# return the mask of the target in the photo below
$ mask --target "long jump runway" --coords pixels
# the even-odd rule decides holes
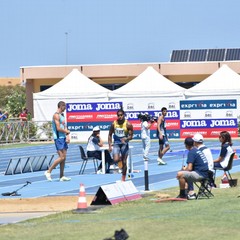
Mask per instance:
[[[0,147],[0,198],[35,198],[47,196],[62,196],[73,195],[77,196],[79,192],[79,185],[84,183],[86,194],[91,195],[95,195],[100,186],[116,182],[116,181],[121,179],[121,174],[95,174],[94,171],[92,162],[88,162],[86,169],[83,175],[79,175],[81,160],[78,145],[73,143],[69,145],[65,169],[65,175],[72,178],[70,182],[59,182],[59,168],[54,169],[52,173],[53,182],[48,182],[46,179],[43,171],[10,175],[4,175],[9,161],[12,157],[33,156],[56,153],[54,144],[33,145],[21,148],[1,149]],[[171,147],[170,151],[164,156],[164,161],[166,161],[168,165],[157,165],[158,141],[152,141],[149,155],[150,159],[148,164],[149,186],[149,190],[158,190],[178,186],[178,182],[176,179],[176,174],[179,169],[181,169],[183,162],[186,162],[187,152],[182,141],[175,141],[170,141]],[[133,146],[132,153],[133,169],[136,171],[128,179],[132,181],[136,187],[141,192],[145,190],[144,173],[144,162],[142,158],[142,143],[140,142],[131,142],[130,145]],[[240,161],[239,157],[240,153],[240,143],[238,139],[234,139],[233,142],[234,143],[233,148],[236,152],[238,157],[234,161],[232,173],[240,171]],[[204,142],[212,151],[214,159],[218,156],[220,149],[220,141],[208,141],[210,140]],[[21,196],[2,196],[2,193],[11,192],[15,191],[20,188],[18,192]],[[21,187],[28,181],[32,183],[22,188]],[[222,175],[222,171],[218,171],[218,175]],[[87,144],[82,144],[85,149]]]

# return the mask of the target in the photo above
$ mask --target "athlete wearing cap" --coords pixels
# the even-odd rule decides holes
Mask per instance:
[[[214,172],[213,167],[213,159],[212,154],[210,149],[206,147],[203,143],[204,139],[202,135],[203,134],[197,133],[193,136],[193,140],[196,147],[203,152],[206,157],[208,161],[208,167],[210,171]]]
[[[209,181],[212,187],[214,187],[215,186],[213,176],[213,171],[214,173],[213,166],[213,159],[212,154],[210,149],[206,147],[203,143],[204,139],[202,135],[203,134],[197,133],[192,138],[194,142],[194,146],[204,154],[207,160],[208,164],[208,169],[209,169],[208,173]],[[192,182],[191,181],[188,185],[188,198],[189,200],[194,199],[196,199],[196,195],[194,192],[194,187]]]
[[[95,126],[91,135],[88,139],[87,148],[87,156],[89,157],[93,157],[99,160],[102,160],[101,150],[100,147],[103,147],[103,141],[101,137],[100,136],[100,130],[99,126]],[[106,174],[110,172],[110,166],[113,162],[113,160],[108,150],[106,150],[104,151],[105,155],[105,159],[107,164]],[[101,174],[102,172],[102,162],[101,162],[97,170],[97,174]]]

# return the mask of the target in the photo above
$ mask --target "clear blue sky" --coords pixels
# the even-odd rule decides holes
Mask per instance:
[[[226,48],[240,48],[240,16],[239,12],[240,6],[240,0],[0,0],[0,24],[1,28],[0,47],[0,77],[18,77],[20,73],[19,67],[24,66],[79,64],[143,63],[152,62],[165,62],[169,61],[172,50],[179,49]]]

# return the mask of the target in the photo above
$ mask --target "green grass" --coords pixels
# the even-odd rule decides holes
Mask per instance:
[[[27,147],[36,146],[40,146],[48,144],[52,144],[54,143],[44,142],[34,142],[30,143],[14,143],[4,144],[0,144],[0,149],[7,149],[18,148]]]
[[[52,215],[45,217],[26,221],[11,225],[0,226],[0,240],[13,240],[17,239],[32,240],[46,240],[51,239],[64,240],[68,239],[95,240],[108,238],[113,236],[115,231],[123,228],[129,235],[129,239],[143,240],[154,239],[182,239],[186,240],[193,239],[228,239],[234,240],[240,239],[240,233],[239,229],[240,221],[240,198],[237,197],[240,195],[239,187],[225,189],[213,189],[215,197],[210,199],[202,199],[183,202],[172,202],[156,203],[157,195],[160,193],[169,194],[172,198],[178,194],[178,188],[174,188],[157,192],[151,192],[147,194],[140,200],[128,202],[102,208],[94,212],[85,214],[77,214],[70,211]],[[233,174],[233,178],[240,178],[240,173]]]

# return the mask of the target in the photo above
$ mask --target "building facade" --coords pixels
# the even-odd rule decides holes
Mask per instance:
[[[219,69],[223,64],[227,64],[232,70],[240,74],[240,61],[217,61],[215,62],[178,62],[156,63],[127,64],[81,65],[51,66],[28,66],[20,68],[20,82],[25,84],[26,88],[27,103],[26,104],[30,112],[33,113],[33,93],[39,92],[44,90],[60,81],[74,69],[78,69],[83,74],[92,80],[99,84],[112,90],[113,90],[129,82],[145,70],[149,65],[161,74],[173,82],[185,88],[189,88],[205,79]]]

